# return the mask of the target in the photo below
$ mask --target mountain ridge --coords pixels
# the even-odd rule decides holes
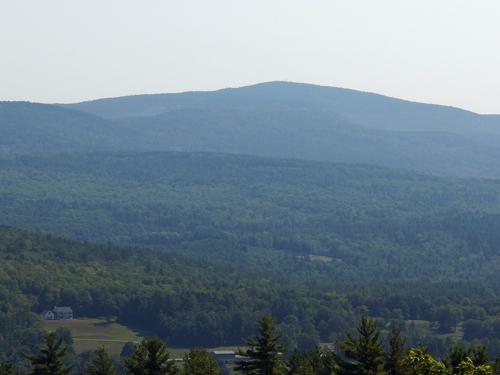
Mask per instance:
[[[194,152],[198,151],[256,155],[260,156],[368,164],[410,169],[448,175],[500,178],[500,115],[485,116],[455,108],[411,102],[379,95],[352,90],[285,82],[272,82],[257,85],[213,91],[137,96],[106,99],[72,105],[25,104],[0,102],[0,129],[5,136],[0,141],[0,153],[5,156],[11,154],[80,151],[177,151]]]

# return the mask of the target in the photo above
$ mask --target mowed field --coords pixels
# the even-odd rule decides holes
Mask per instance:
[[[108,322],[103,319],[74,319],[70,320],[49,321],[45,320],[42,321],[42,326],[47,332],[54,332],[57,328],[62,327],[68,328],[72,334],[74,342],[74,348],[77,353],[96,349],[101,346],[105,347],[112,355],[119,355],[126,342],[140,342],[144,336],[138,332],[116,322]]]
[[[139,343],[143,338],[155,335],[137,331],[116,322],[108,322],[103,319],[92,319],[79,319],[54,321],[42,320],[41,324],[44,330],[51,332],[55,331],[57,328],[62,327],[68,328],[72,334],[74,342],[73,346],[76,353],[81,353],[87,351],[92,351],[102,346],[107,349],[111,355],[119,355],[124,345],[128,342]],[[168,348],[172,358],[182,358],[189,349],[183,348]],[[237,351],[238,347],[218,347],[216,348],[208,348],[209,351],[216,350],[230,350]]]

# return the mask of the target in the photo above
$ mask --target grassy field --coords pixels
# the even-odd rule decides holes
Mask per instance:
[[[60,327],[64,327],[69,329],[73,335],[75,352],[79,353],[90,350],[94,350],[102,345],[112,354],[120,354],[125,343],[130,342],[138,342],[143,338],[142,334],[116,322],[108,322],[103,319],[73,319],[75,320],[46,321],[42,321],[42,327],[47,331],[51,332]]]
[[[119,355],[125,343],[130,342],[137,343],[147,336],[151,336],[135,330],[115,322],[108,322],[103,319],[75,319],[71,320],[50,321],[42,320],[42,328],[50,333],[61,327],[68,328],[72,334],[74,342],[74,348],[76,353],[81,353],[85,351],[92,351],[103,345],[112,355]],[[172,358],[182,358],[189,349],[183,348],[168,348]],[[216,348],[210,348],[207,350],[231,350],[236,351],[238,347],[220,347]]]

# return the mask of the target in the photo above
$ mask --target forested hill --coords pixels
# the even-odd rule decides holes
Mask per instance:
[[[345,322],[336,328],[343,329],[354,317],[352,309],[346,301],[326,296],[327,287],[314,291],[305,285],[293,284],[285,280],[278,281],[263,274],[248,274],[236,266],[223,268],[159,251],[84,244],[47,235],[36,234],[0,226],[0,357],[20,356],[23,350],[31,349],[40,337],[36,314],[59,305],[71,305],[77,317],[117,316],[120,322],[148,331],[167,339],[171,345],[204,346],[241,343],[242,338],[254,333],[254,321],[260,314],[271,313],[282,321],[285,316],[294,316],[290,325],[297,332],[301,332],[300,320],[315,318],[321,308],[345,317]],[[334,330],[333,326],[323,332],[325,337]],[[309,334],[313,339],[317,333],[314,326]]]
[[[500,177],[500,121],[498,116],[484,116],[455,108],[409,102],[374,94],[338,88],[279,82],[273,82],[252,86],[208,92],[150,95],[106,99],[63,106],[0,102],[0,155],[33,153],[106,150],[137,151],[204,151],[365,164],[430,171],[437,174],[484,177]]]
[[[282,254],[323,259],[330,278],[344,282],[423,280],[444,281],[469,279],[493,282],[498,281],[500,233],[496,230],[500,224],[500,183],[495,181],[442,178],[376,167],[203,153],[99,153],[95,154],[65,154],[48,157],[21,157],[0,161],[0,215],[2,223],[51,233],[80,240],[101,243],[109,242],[166,249],[222,264],[238,264],[241,269],[260,270],[301,278],[300,272],[290,274],[272,259]]]
[[[180,256],[150,249],[124,248],[108,245],[91,245],[0,226],[0,354],[16,363],[24,352],[31,350],[41,337],[37,314],[56,305],[71,305],[76,317],[116,316],[121,323],[159,335],[171,345],[190,346],[240,345],[243,338],[255,333],[254,320],[263,314],[272,314],[278,321],[283,340],[289,348],[310,348],[319,343],[336,339],[362,315],[371,314],[383,328],[389,323],[401,325],[407,333],[410,345],[427,344],[433,352],[442,354],[451,344],[448,334],[463,324],[464,339],[470,341],[480,339],[493,354],[500,350],[500,341],[496,335],[498,320],[495,314],[500,307],[500,294],[497,287],[490,287],[471,280],[464,282],[415,282],[356,284],[337,284],[327,277],[329,271],[319,263],[302,259],[270,258],[266,261],[290,274],[303,274],[300,280],[267,272],[248,272],[239,264],[221,267],[213,263],[196,261]],[[420,331],[411,322],[417,320],[430,321],[443,336],[436,336],[428,330]]]

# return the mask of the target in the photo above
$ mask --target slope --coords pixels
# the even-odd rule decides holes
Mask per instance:
[[[167,249],[197,258],[226,265],[238,264],[249,271],[265,271],[284,276],[302,278],[301,272],[289,275],[284,267],[276,267],[284,253],[295,257],[324,256],[331,261],[326,266],[331,272],[328,277],[339,281],[438,280],[458,280],[465,279],[497,280],[499,233],[493,229],[500,221],[500,185],[494,181],[447,179],[375,167],[202,153],[102,153],[18,158],[0,162],[0,215],[3,223],[25,228],[45,231],[85,241],[118,243]]]

